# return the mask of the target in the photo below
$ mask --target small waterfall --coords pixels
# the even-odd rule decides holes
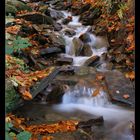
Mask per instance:
[[[101,90],[96,96],[93,96],[93,92],[97,89],[88,87],[85,85],[76,85],[75,87],[71,88],[64,94],[62,103],[59,105],[55,105],[54,108],[60,111],[65,112],[70,112],[79,110],[90,114],[92,115],[103,116],[104,120],[107,122],[113,122],[114,124],[113,128],[112,128],[107,137],[108,140],[134,140],[134,138],[127,125],[130,120],[133,121],[134,117],[134,112],[112,104],[108,99],[107,93]],[[66,11],[62,11],[63,15],[64,13],[64,18],[67,18],[68,16],[72,16],[72,20],[72,21],[67,24],[68,25],[63,25],[62,24],[63,28],[61,32],[66,42],[66,46],[65,50],[66,50],[65,54],[60,54],[63,56],[69,57],[73,58],[73,65],[76,66],[82,66],[85,62],[88,59],[92,56],[96,56],[94,55],[100,56],[107,51],[108,43],[106,39],[97,36],[89,32],[88,31],[89,26],[83,26],[79,21],[79,16],[74,16],[73,17],[71,13]],[[90,37],[91,41],[87,43],[91,46],[92,51],[92,55],[88,57],[82,56],[75,56],[73,44],[73,38],[79,38],[80,34],[81,35],[85,33],[88,33]],[[76,33],[74,36],[70,37],[65,35],[64,30],[67,29],[73,29]],[[104,64],[97,70],[106,70],[106,63],[102,63]],[[62,20],[57,21],[61,23],[62,23]]]
[[[88,28],[91,26],[86,26],[82,25],[79,21],[79,16],[74,16],[73,17],[71,12],[64,11],[60,11],[64,14],[64,18],[66,18],[71,15],[72,17],[72,21],[67,24],[69,25],[62,25],[63,27],[62,31],[61,32],[61,33],[65,40],[66,43],[65,54],[66,52],[65,56],[73,58],[73,65],[76,66],[80,66],[84,64],[84,62],[92,56],[96,55],[101,56],[105,51],[106,53],[106,45],[104,46],[100,46],[100,48],[96,48],[95,45],[99,43],[99,44],[104,45],[102,42],[102,39],[100,37],[96,37],[95,35],[88,32]],[[84,56],[75,56],[75,53],[73,43],[73,39],[76,38],[74,37],[79,38],[80,34],[81,35],[85,33],[89,33],[89,36],[91,40],[92,41],[87,43],[90,45],[90,46],[93,53],[90,57]],[[65,29],[72,29],[77,33],[74,36],[70,37],[65,35],[64,33]],[[62,23],[62,20],[61,19],[57,22]]]
[[[104,91],[100,91],[98,95],[94,97],[93,98],[93,94],[96,89],[92,88],[90,88],[83,86],[75,86],[74,88],[66,92],[63,97],[63,102],[61,103],[65,104],[72,103],[78,104],[82,104],[96,106],[103,106],[109,104],[109,103],[106,93]]]
[[[96,96],[93,96],[93,94],[95,90],[95,88],[91,88],[84,86],[80,85],[76,85],[75,87],[70,89],[64,94],[62,103],[60,105],[56,106],[57,109],[61,111],[68,111],[80,110],[88,113],[91,114],[104,117],[104,120],[116,122],[123,121],[127,122],[131,120],[133,118],[134,114],[134,112],[129,110],[123,109],[123,108],[116,105],[113,105],[108,99],[107,93],[101,90],[99,92]],[[119,117],[118,115],[119,113]]]

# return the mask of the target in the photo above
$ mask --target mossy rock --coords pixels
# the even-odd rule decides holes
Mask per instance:
[[[25,3],[18,0],[6,0],[6,12],[12,12],[16,13],[18,11],[27,10],[28,11],[32,11],[31,7],[30,7]],[[10,11],[9,9],[10,6]]]
[[[20,96],[21,95],[17,95],[19,94],[15,91],[14,86],[11,80],[10,79],[6,79],[5,83],[6,87],[5,92],[5,105],[6,111],[7,113],[12,111],[13,110],[17,107],[19,106]]]
[[[9,4],[6,4],[5,7],[5,13],[7,14],[8,13],[15,14],[17,12],[17,8],[16,7]]]

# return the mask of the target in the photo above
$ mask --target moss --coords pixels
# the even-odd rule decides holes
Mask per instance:
[[[8,113],[15,109],[18,105],[18,102],[20,98],[20,95],[17,94],[11,81],[12,80],[6,79],[6,84],[5,99],[5,104],[6,112]]]

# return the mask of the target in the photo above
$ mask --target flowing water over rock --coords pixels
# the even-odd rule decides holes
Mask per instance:
[[[64,18],[71,17],[72,17],[72,21],[67,24],[68,25],[63,25],[63,30],[62,28],[61,34],[64,38],[66,42],[65,54],[62,54],[62,56],[65,56],[73,58],[73,65],[76,66],[80,66],[84,64],[84,62],[92,56],[100,56],[105,52],[107,51],[108,43],[105,39],[101,37],[97,37],[93,34],[89,33],[88,30],[90,26],[86,26],[82,25],[79,21],[79,16],[72,16],[72,13],[70,12],[62,11],[63,15],[64,13]],[[79,39],[80,35],[84,34],[87,33],[88,33],[90,42],[87,42],[87,43],[91,49],[91,56],[78,56],[77,57],[76,52],[80,52],[83,48],[82,48],[84,43]],[[70,36],[65,35],[65,29],[74,30],[76,34],[70,37]],[[62,23],[62,19],[57,22]],[[75,43],[74,39],[78,39],[77,40]]]
[[[134,140],[134,136],[132,134],[130,126],[130,121],[134,121],[134,111],[126,108],[115,105],[111,103],[106,92],[101,89],[96,96],[92,96],[96,89],[94,87],[88,87],[85,85],[73,85],[64,93],[62,103],[46,107],[46,105],[42,104],[32,104],[29,106],[28,104],[22,107],[18,112],[24,116],[33,118],[43,116],[39,122],[57,121],[63,119],[70,119],[74,118],[79,120],[88,119],[97,116],[103,116],[104,120],[104,124],[103,131],[99,128],[98,138],[89,138],[95,140]],[[71,65],[78,66],[82,66],[90,58],[94,56],[100,56],[107,51],[108,43],[106,39],[95,35],[87,31],[90,26],[86,26],[82,25],[79,21],[79,16],[72,16],[72,13],[65,11],[61,11],[65,17],[57,21],[59,23],[63,25],[62,26],[62,30],[56,33],[61,35],[65,40],[65,53],[60,56],[65,57],[73,58],[73,64]],[[91,50],[91,56],[82,56],[79,52],[83,50],[85,43],[89,45],[87,45]],[[64,18],[65,19],[69,17],[73,19],[66,24],[63,24],[62,23]],[[100,133],[104,132],[103,138],[100,137]],[[103,67],[99,70],[107,70]],[[80,35],[83,35],[82,40]],[[86,37],[85,33],[88,34]],[[65,33],[67,29],[67,34]],[[105,62],[104,64],[103,66],[105,66]],[[57,139],[58,140],[61,138]]]

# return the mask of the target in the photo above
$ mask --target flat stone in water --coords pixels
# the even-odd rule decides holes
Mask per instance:
[[[133,86],[130,80],[124,77],[126,76],[122,75],[124,74],[120,72],[115,70],[116,71],[108,71],[104,73],[105,75],[105,77],[109,91],[109,93],[112,99],[113,100],[117,102],[121,102],[132,107],[136,106],[135,105],[135,91]],[[130,97],[126,99],[122,96],[126,95],[127,93],[129,96]]]

